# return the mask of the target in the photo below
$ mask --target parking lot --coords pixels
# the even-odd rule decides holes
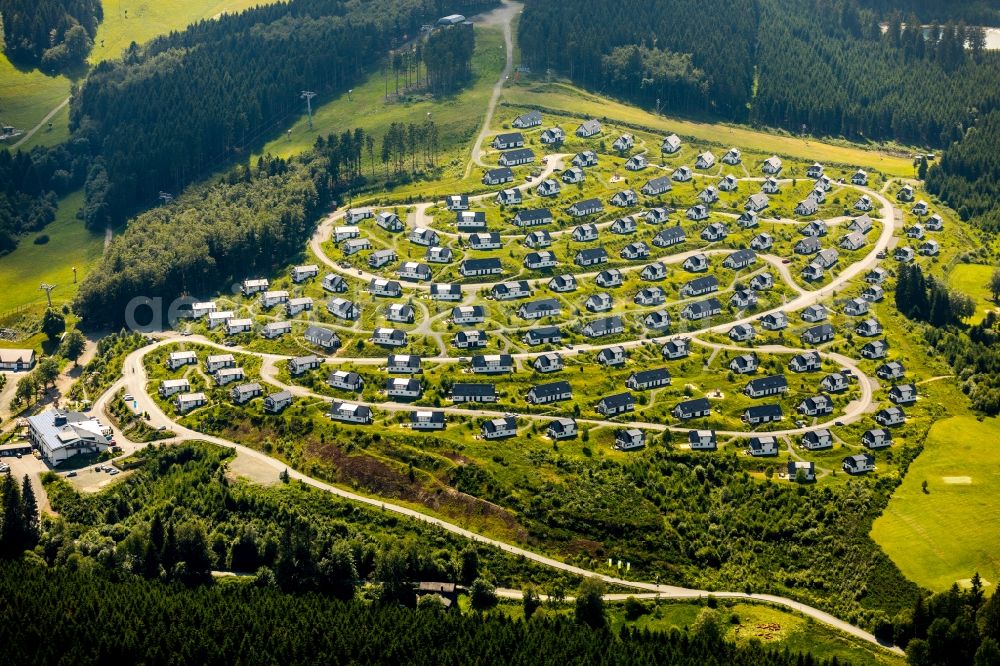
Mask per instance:
[[[60,472],[74,487],[83,492],[95,492],[115,481],[127,475],[127,472],[120,472],[108,463],[95,463],[95,465],[88,466],[77,470],[74,476],[68,476],[71,472]],[[114,473],[103,470],[112,469]],[[97,467],[101,467],[101,471],[97,471]]]
[[[49,470],[48,466],[41,460],[32,455],[23,455],[20,459],[13,457],[3,457],[0,462],[10,466],[10,474],[20,482],[25,474],[29,476],[34,490],[40,511],[51,511],[47,496],[44,491],[40,481],[40,475],[44,472]]]

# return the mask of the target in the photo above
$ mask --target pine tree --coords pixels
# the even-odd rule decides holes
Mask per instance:
[[[14,557],[22,551],[20,547],[23,532],[22,527],[22,507],[20,495],[16,483],[10,475],[4,475],[0,484],[0,510],[2,510],[2,516],[0,524],[0,557]]]
[[[23,549],[32,549],[38,543],[40,524],[38,508],[33,488],[27,473],[23,478],[21,494],[21,533],[22,541],[21,545]]]

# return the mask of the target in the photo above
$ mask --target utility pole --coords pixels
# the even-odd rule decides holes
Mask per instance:
[[[305,99],[307,103],[307,109],[309,125],[309,129],[313,131],[313,126],[311,108],[311,101],[316,95],[316,93],[311,91],[302,91],[300,98]]]
[[[38,290],[42,290],[46,291],[47,299],[49,308],[52,308],[51,291],[56,288],[56,285],[42,282]]]

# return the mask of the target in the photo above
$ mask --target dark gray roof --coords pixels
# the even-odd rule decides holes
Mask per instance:
[[[788,384],[786,377],[783,375],[775,375],[771,376],[756,378],[748,382],[747,386],[755,391],[760,390],[768,390],[781,387],[787,388]]]
[[[551,218],[551,213],[549,209],[545,208],[537,208],[535,209],[527,209],[519,211],[514,218],[521,221],[533,221]]]
[[[452,387],[452,395],[457,395],[467,397],[472,397],[491,396],[495,395],[495,386],[491,383],[455,383]]]
[[[747,408],[746,413],[749,418],[762,418],[766,417],[775,418],[783,415],[780,405],[774,404],[764,405],[754,406]]]
[[[696,398],[689,400],[683,401],[677,404],[675,408],[676,409],[683,413],[687,413],[700,412],[710,410],[710,404],[707,398]]]
[[[465,259],[462,263],[463,269],[476,271],[481,270],[492,270],[501,268],[501,263],[499,258],[481,258],[479,259]]]
[[[532,387],[530,391],[537,397],[545,397],[559,395],[566,393],[571,392],[571,388],[569,382],[565,381],[557,381],[549,383],[541,384]]]

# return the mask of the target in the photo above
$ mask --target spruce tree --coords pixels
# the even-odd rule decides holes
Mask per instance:
[[[34,492],[29,478],[26,473],[23,478],[21,494],[21,534],[22,540],[21,545],[22,549],[32,549],[38,543],[40,526],[39,512]]]
[[[10,475],[4,475],[0,484],[0,506],[2,506],[2,516],[0,524],[0,557],[13,557],[22,551],[20,547],[22,536],[22,508],[20,495],[16,483]]]

